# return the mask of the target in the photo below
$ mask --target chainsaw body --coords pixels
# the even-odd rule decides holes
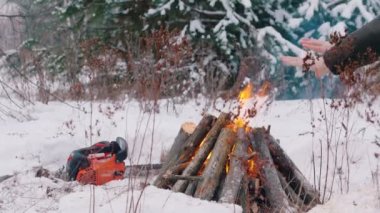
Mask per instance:
[[[73,151],[70,156],[67,162],[66,170],[68,174],[70,180],[76,180],[82,184],[86,184],[101,185],[110,181],[115,180],[123,179],[125,171],[125,165],[124,161],[127,156],[127,145],[125,140],[119,137],[115,140],[117,141],[107,142],[105,141],[97,143],[89,147]]]
[[[110,181],[115,180],[123,179],[125,171],[125,163],[120,161],[120,163],[116,161],[116,155],[111,155],[113,156],[103,158],[103,157],[97,158],[99,157],[94,157],[90,159],[90,166],[84,169],[80,169],[77,175],[76,180],[82,184],[86,184],[101,185]]]

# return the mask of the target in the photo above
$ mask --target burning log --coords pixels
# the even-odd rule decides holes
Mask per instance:
[[[278,166],[278,170],[283,174],[289,184],[297,194],[300,194],[301,198],[305,203],[305,205],[310,206],[315,206],[316,204],[320,204],[320,200],[318,191],[309,183],[305,177],[276,141],[271,135],[267,133],[262,129],[263,134],[265,134],[265,140],[271,153],[274,163]]]
[[[199,170],[209,154],[212,149],[221,130],[226,124],[229,119],[229,115],[225,113],[221,113],[217,120],[205,138],[202,145],[199,149],[191,162],[183,172],[182,175],[189,176],[197,174],[198,170]],[[188,180],[181,180],[176,182],[172,189],[173,191],[177,192],[181,192],[185,191],[188,184]]]
[[[263,164],[260,169],[261,178],[263,183],[263,187],[265,192],[266,197],[271,205],[273,211],[278,212],[294,212],[296,211],[290,204],[286,194],[285,194],[278,176],[276,168],[274,164],[268,147],[265,142],[265,131],[260,131],[263,129],[254,129],[253,132],[253,138],[251,142],[254,149],[258,154],[260,160]]]
[[[194,195],[195,197],[207,200],[211,200],[216,190],[220,180],[220,176],[225,168],[226,161],[235,139],[236,135],[231,129],[227,128],[223,128],[218,138],[214,148],[210,159],[202,175],[203,179],[198,185]]]
[[[243,208],[243,212],[248,213],[265,211],[276,212],[286,212],[305,211],[316,205],[319,200],[318,193],[306,179],[299,170],[274,139],[264,128],[253,129],[246,126],[245,119],[231,121],[229,114],[223,113],[217,118],[209,115],[204,117],[190,136],[182,137],[188,139],[178,139],[183,136],[177,136],[169,155],[170,157],[163,166],[153,185],[162,188],[169,188],[174,191],[179,192],[202,199],[230,203],[240,204]]]
[[[246,159],[248,147],[248,141],[244,138],[246,137],[244,128],[239,128],[238,130],[237,137],[238,139],[232,153],[228,174],[227,174],[223,189],[221,194],[222,194],[219,200],[221,202],[230,203],[234,203],[237,199],[238,194],[244,174],[246,169],[243,162]]]
[[[212,125],[216,117],[209,115],[205,115],[200,122],[191,135],[183,144],[179,149],[178,147],[178,152],[173,154],[166,162],[155,181],[154,181],[153,185],[160,188],[166,188],[169,183],[169,179],[165,178],[165,176],[176,174],[173,170],[176,166],[188,161],[194,151],[203,139],[208,132]]]

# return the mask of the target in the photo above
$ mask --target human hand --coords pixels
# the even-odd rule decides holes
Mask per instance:
[[[300,41],[300,42],[303,47],[322,54],[324,53],[333,46],[333,45],[326,41],[323,41],[310,38],[302,38]]]
[[[319,58],[314,60],[314,64],[310,66],[310,70],[314,71],[317,78],[321,78],[324,75],[330,72],[324,61],[323,57],[321,57]],[[304,66],[304,63],[312,63],[312,61],[308,61],[304,62],[304,59],[300,57],[284,56],[282,56],[281,59],[282,63],[289,66],[302,67]]]

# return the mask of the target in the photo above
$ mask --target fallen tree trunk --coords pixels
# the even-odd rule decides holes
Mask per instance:
[[[242,161],[245,161],[247,154],[248,146],[248,142],[245,138],[245,132],[244,128],[239,128],[237,135],[237,141],[234,148],[231,156],[230,157],[230,163],[229,170],[227,174],[226,178],[219,202],[231,203],[235,203],[238,197],[238,193],[240,188],[242,179],[247,169]]]
[[[214,146],[215,143],[221,130],[226,124],[229,119],[229,114],[225,113],[221,113],[217,120],[209,132],[206,136],[202,143],[202,145],[199,149],[190,163],[183,172],[182,175],[187,176],[189,176],[196,175],[199,170],[205,161],[210,152]],[[188,184],[188,180],[178,180],[174,185],[172,189],[172,191],[179,192],[183,192],[185,191]]]
[[[236,135],[231,129],[227,128],[223,128],[218,138],[214,148],[210,159],[202,175],[203,180],[199,182],[196,190],[194,195],[196,198],[200,198],[206,200],[211,200],[213,197],[218,185],[220,180],[220,176],[223,172],[227,160],[228,154],[230,151],[234,142]]]
[[[278,166],[278,170],[283,174],[287,181],[296,193],[300,192],[300,195],[303,201],[304,200],[306,205],[313,206],[320,204],[320,200],[318,191],[313,187],[297,167],[294,163],[287,155],[284,151],[272,136],[267,133],[263,133],[269,149],[274,162]]]
[[[171,157],[160,171],[160,172],[154,182],[153,185],[159,188],[166,188],[170,182],[168,179],[164,178],[165,175],[169,175],[176,174],[174,170],[176,166],[186,162],[190,159],[192,154],[208,132],[212,125],[215,119],[215,117],[211,115],[205,115],[197,126],[194,131],[181,147],[177,153]]]
[[[253,148],[257,153],[259,158],[260,164],[259,162],[260,168],[260,177],[266,197],[270,203],[271,207],[274,212],[297,212],[290,204],[286,194],[283,189],[277,173],[276,167],[275,167],[268,147],[264,140],[265,134],[265,129],[261,128],[259,129],[253,129],[253,136],[251,139],[251,143]]]

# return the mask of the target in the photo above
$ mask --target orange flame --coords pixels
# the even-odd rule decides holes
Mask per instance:
[[[252,83],[248,83],[240,92],[238,97],[239,103],[239,111],[237,117],[234,119],[232,129],[236,132],[238,128],[242,128],[246,126],[247,126],[247,121],[240,115],[246,113],[244,112],[240,112],[241,109],[244,109],[244,105],[245,106],[248,99],[252,98],[253,94],[253,85]]]
[[[252,97],[253,85],[252,83],[248,83],[239,94],[239,101],[241,102],[246,100]]]

